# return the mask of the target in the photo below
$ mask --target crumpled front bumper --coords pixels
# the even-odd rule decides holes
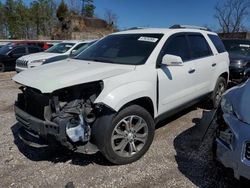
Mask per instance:
[[[23,126],[19,132],[19,137],[28,145],[34,147],[41,147],[46,146],[50,144],[50,141],[57,141],[61,143],[63,145],[71,149],[70,145],[67,140],[66,131],[65,127],[60,126],[52,122],[46,121],[44,121],[33,116],[27,113],[20,108],[16,105],[15,106],[15,113],[17,121]]]
[[[244,177],[250,180],[250,125],[244,123],[238,120],[235,116],[226,114],[220,114],[223,122],[220,122],[218,126],[227,126],[226,130],[220,130],[217,132],[216,143],[216,156],[217,160],[223,164],[227,168],[233,169],[235,178],[239,179],[240,177]]]

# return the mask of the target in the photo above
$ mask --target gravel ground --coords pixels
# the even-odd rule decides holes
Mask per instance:
[[[120,166],[112,165],[102,157],[100,153],[92,155],[86,155],[79,153],[72,153],[61,148],[53,150],[49,149],[34,149],[26,146],[17,138],[17,132],[19,125],[15,119],[13,111],[13,106],[18,90],[18,85],[10,80],[14,73],[0,73],[0,174],[0,187],[64,187],[69,182],[73,182],[75,187],[179,187],[240,187],[240,183],[227,174],[223,168],[212,160],[211,143],[208,135],[203,143],[201,139],[207,124],[206,118],[202,118],[204,114],[210,114],[209,112],[203,113],[202,109],[193,107],[157,125],[157,127],[154,141],[149,150],[143,158],[132,164]]]

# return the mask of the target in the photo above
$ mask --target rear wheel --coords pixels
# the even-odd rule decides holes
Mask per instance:
[[[220,77],[219,77],[216,84],[215,88],[212,95],[212,102],[213,108],[217,108],[219,106],[221,99],[222,96],[225,91],[226,91],[227,83],[225,79],[226,78]]]
[[[106,158],[111,162],[115,164],[126,164],[131,163],[137,160],[143,156],[149,148],[153,140],[154,134],[154,122],[150,114],[143,108],[137,105],[132,105],[122,110],[115,116],[111,122],[104,123],[97,125],[95,131],[94,129],[96,138],[95,138],[97,146]]]
[[[0,63],[0,72],[4,72],[5,70],[5,65],[2,63]]]

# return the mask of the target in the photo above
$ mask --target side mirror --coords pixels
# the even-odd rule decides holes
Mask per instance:
[[[173,55],[167,54],[163,56],[162,60],[162,64],[169,66],[183,66],[183,61],[181,57]]]
[[[69,55],[69,57],[72,57],[76,54],[74,53],[78,50],[72,50]]]

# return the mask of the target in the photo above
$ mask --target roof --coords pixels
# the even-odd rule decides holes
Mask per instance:
[[[116,34],[128,34],[145,33],[156,33],[167,34],[167,33],[176,31],[177,32],[197,32],[209,34],[215,34],[214,32],[203,30],[198,29],[182,28],[172,28],[174,29],[166,28],[141,28],[137,29],[132,29],[119,32],[115,33]]]

